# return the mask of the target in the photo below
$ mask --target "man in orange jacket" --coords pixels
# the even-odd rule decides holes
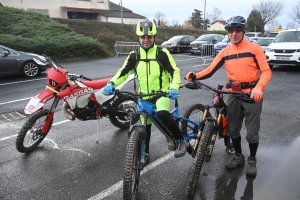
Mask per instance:
[[[226,21],[225,28],[231,41],[231,45],[220,51],[210,66],[203,70],[195,74],[194,72],[190,72],[184,77],[191,82],[191,75],[196,75],[196,80],[202,80],[210,77],[220,68],[224,65],[229,81],[225,87],[230,91],[252,92],[250,97],[256,102],[253,104],[244,102],[240,99],[232,95],[228,95],[227,102],[227,119],[228,135],[232,140],[233,145],[235,149],[235,155],[233,159],[226,163],[226,168],[233,169],[245,163],[245,158],[242,152],[240,132],[244,118],[247,131],[246,139],[249,144],[250,153],[246,170],[246,174],[250,176],[256,176],[257,172],[256,165],[256,154],[259,142],[260,117],[262,108],[263,95],[263,91],[271,78],[272,74],[263,51],[259,45],[247,41],[243,38],[246,28],[246,20],[240,16],[235,16]]]

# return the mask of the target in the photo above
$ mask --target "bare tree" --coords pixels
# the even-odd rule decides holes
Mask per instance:
[[[296,23],[300,24],[300,2],[299,0],[294,8],[293,6],[293,11],[290,15],[290,16]]]
[[[167,24],[168,22],[166,19],[166,18],[165,14],[159,11],[155,14],[155,18],[158,26],[162,26]]]
[[[277,17],[280,15],[284,7],[284,5],[283,1],[262,0],[261,0],[259,0],[261,1],[257,4],[253,6],[254,9],[259,11],[262,17],[263,23],[263,27],[267,24],[271,22]]]
[[[212,14],[209,14],[208,17],[209,21],[212,23],[218,20],[222,20],[221,16],[222,12],[216,7],[214,7],[213,10]]]
[[[171,25],[175,27],[176,27],[180,26],[179,22],[177,22],[179,21],[174,19],[171,21]]]
[[[272,32],[276,29],[279,28],[280,24],[279,26],[278,20],[274,19],[272,22],[268,23],[268,25],[267,26],[269,31]]]
[[[286,24],[286,28],[297,28],[298,27],[296,23],[294,22],[289,22]]]

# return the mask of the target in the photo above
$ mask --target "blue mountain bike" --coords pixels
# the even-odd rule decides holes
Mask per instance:
[[[213,148],[218,134],[220,138],[224,138],[224,142],[226,146],[226,151],[233,154],[232,146],[228,137],[223,134],[222,121],[222,116],[226,116],[226,105],[223,100],[223,94],[234,94],[240,97],[249,98],[248,96],[244,96],[245,93],[237,92],[228,92],[222,90],[223,86],[219,85],[217,89],[208,86],[199,82],[192,82],[194,83],[181,84],[180,88],[184,87],[184,86],[190,89],[200,89],[203,85],[215,92],[214,101],[216,102],[211,105],[194,104],[188,109],[183,116],[179,116],[179,108],[178,101],[176,98],[174,109],[169,113],[175,119],[183,134],[183,138],[190,143],[189,147],[187,151],[194,158],[194,162],[192,168],[187,191],[188,197],[193,197],[198,179],[204,159],[208,162],[211,157]],[[131,123],[128,133],[129,135],[125,159],[125,165],[123,183],[123,199],[128,200],[137,199],[139,186],[140,173],[143,168],[141,161],[144,149],[145,143],[146,130],[144,125]],[[131,118],[133,122],[135,122],[137,115],[143,115],[145,125],[149,118],[155,126],[166,136],[168,143],[171,143],[176,150],[177,142],[168,136],[166,128],[157,115],[155,104],[143,99],[143,97],[151,96],[153,98],[157,99],[168,94],[164,92],[158,92],[150,94],[140,94],[123,91],[115,91],[136,97],[137,105],[137,112],[131,112]],[[210,108],[214,108],[216,117],[211,117]],[[220,101],[220,105],[216,103]]]

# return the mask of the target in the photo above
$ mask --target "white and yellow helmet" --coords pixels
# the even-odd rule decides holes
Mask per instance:
[[[141,20],[137,25],[136,30],[136,34],[139,36],[146,36],[150,35],[152,36],[156,35],[157,31],[155,23],[151,20],[147,19],[143,19],[145,20]]]

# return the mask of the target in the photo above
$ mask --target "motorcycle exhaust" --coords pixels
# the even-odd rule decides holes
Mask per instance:
[[[70,109],[69,105],[65,102],[64,101],[62,108],[63,106],[63,110],[66,118],[70,120],[75,120],[76,117],[74,112]]]

